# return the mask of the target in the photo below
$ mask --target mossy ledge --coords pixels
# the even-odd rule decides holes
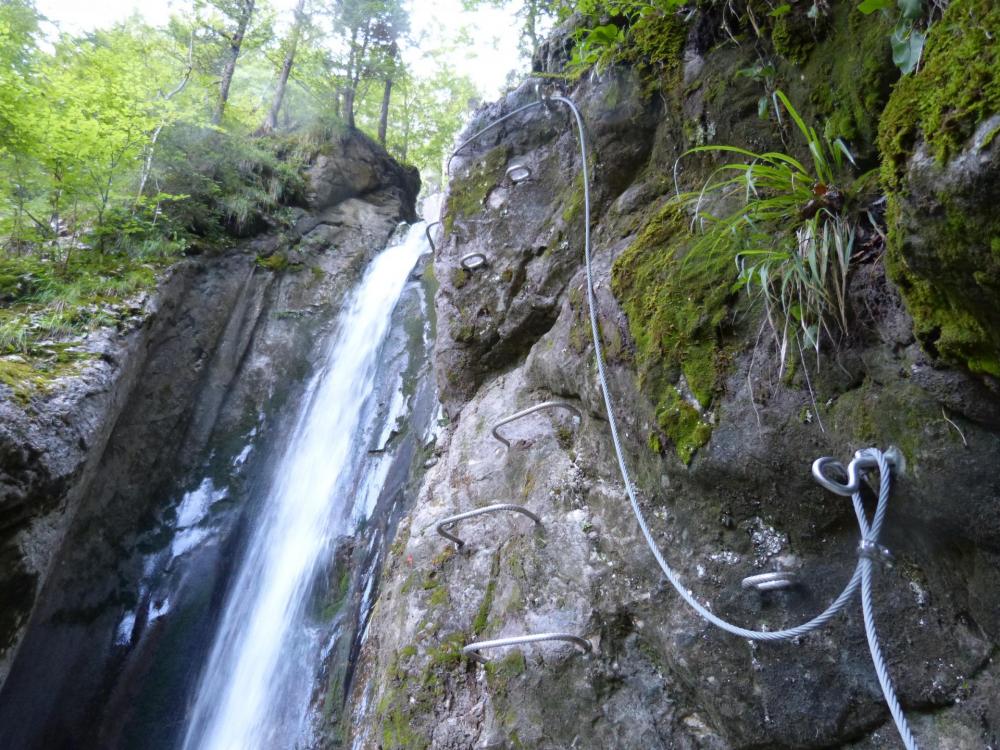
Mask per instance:
[[[928,36],[923,67],[917,74],[901,80],[893,92],[880,125],[879,143],[883,156],[882,178],[887,191],[889,236],[887,266],[913,318],[915,333],[928,352],[974,373],[1000,377],[1000,314],[995,303],[1000,297],[1000,222],[989,187],[1000,173],[1000,155],[995,139],[997,127],[986,133],[979,132],[986,121],[1000,112],[1000,49],[995,41],[1000,32],[1000,7],[990,0],[954,0]],[[961,151],[974,152],[974,159],[953,160]],[[918,150],[927,155],[921,159],[910,159]]]
[[[708,442],[713,428],[703,415],[712,405],[727,358],[720,342],[719,329],[728,315],[733,271],[732,263],[722,256],[701,255],[682,257],[690,236],[683,217],[673,205],[667,205],[649,221],[638,237],[618,259],[613,266],[612,288],[628,318],[630,333],[635,343],[639,385],[655,406],[658,427],[672,442],[679,457],[688,464],[696,450]],[[679,386],[685,384],[693,399],[687,399]],[[651,438],[650,446],[659,446],[659,438]]]

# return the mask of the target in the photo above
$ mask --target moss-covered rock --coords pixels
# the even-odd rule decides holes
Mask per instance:
[[[659,429],[671,439],[681,459],[688,463],[696,449],[708,441],[712,428],[700,414],[711,406],[725,358],[719,335],[719,328],[729,312],[733,266],[726,258],[704,254],[684,257],[683,252],[690,236],[685,226],[685,220],[673,206],[668,205],[652,218],[636,240],[616,261],[613,272],[613,290],[628,318],[630,331],[635,343],[640,386],[655,405]],[[684,383],[697,404],[686,401],[677,388]]]
[[[888,36],[892,27],[879,13],[867,16],[858,11],[855,3],[840,3],[831,13],[828,36],[812,49],[801,69],[801,80],[791,87],[795,95],[800,84],[806,88],[799,99],[810,104],[815,110],[815,118],[824,121],[825,134],[829,139],[844,138],[857,156],[865,159],[874,155],[879,118],[890,95],[892,86],[899,76],[899,69],[893,64]]]
[[[443,223],[445,232],[449,233],[454,229],[454,224],[475,215],[483,209],[484,203],[489,194],[502,178],[510,154],[506,145],[489,150],[466,174],[454,177],[450,184],[447,200],[443,213]]]
[[[1000,377],[1000,244],[1000,217],[996,212],[1000,180],[1000,151],[995,136],[1000,129],[1000,53],[995,40],[1000,31],[1000,8],[989,0],[955,0],[929,35],[923,69],[915,75],[902,80],[895,89],[881,123],[879,141],[884,156],[882,178],[888,192],[888,267],[914,320],[915,331],[925,348],[945,361],[965,367],[972,372]]]
[[[942,164],[961,150],[980,122],[1000,111],[1000,47],[995,41],[1000,31],[1000,7],[992,0],[953,0],[940,22],[934,26],[928,36],[921,70],[917,74],[901,79],[893,92],[880,123],[879,143],[883,158],[883,178],[888,188],[895,190],[905,187],[907,166],[918,140],[926,143],[931,154]]]
[[[689,27],[682,16],[673,11],[652,9],[649,13],[640,16],[630,27],[625,43],[615,58],[615,63],[632,65],[643,79],[643,93],[648,95],[656,91],[668,92],[679,88],[683,65],[683,51]]]

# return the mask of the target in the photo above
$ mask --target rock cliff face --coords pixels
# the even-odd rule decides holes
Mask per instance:
[[[373,142],[356,132],[319,149],[309,171],[308,206],[293,207],[293,228],[276,228],[217,256],[186,259],[171,269],[150,299],[138,300],[126,331],[102,331],[86,343],[101,356],[78,378],[68,379],[22,408],[0,392],[0,589],[4,594],[0,614],[0,736],[5,747],[87,745],[97,712],[107,707],[110,674],[128,664],[114,634],[123,610],[139,604],[143,554],[155,548],[176,499],[210,450],[214,461],[229,468],[243,446],[267,439],[277,408],[293,398],[312,364],[312,344],[332,323],[342,299],[373,255],[382,248],[401,220],[413,220],[419,175],[396,164]],[[124,642],[139,642],[150,623],[138,622]],[[46,738],[18,734],[46,725]],[[224,576],[224,560],[218,561],[216,576]]]
[[[911,137],[893,184],[888,278],[880,249],[855,255],[849,290],[849,336],[786,372],[760,311],[732,292],[732,266],[688,285],[667,263],[677,236],[661,209],[673,189],[674,164],[686,148],[707,142],[785,151],[780,128],[756,116],[761,83],[735,74],[756,62],[750,46],[737,47],[700,15],[682,33],[665,90],[654,94],[632,66],[605,69],[565,91],[583,111],[593,155],[595,292],[623,436],[654,537],[694,594],[720,616],[750,628],[776,630],[806,621],[836,596],[854,568],[858,535],[849,501],[821,489],[809,476],[812,460],[828,454],[845,461],[860,447],[898,445],[908,465],[895,482],[884,538],[897,563],[876,573],[876,618],[893,678],[917,735],[927,747],[978,748],[1000,744],[1000,607],[1000,502],[1000,403],[988,363],[996,352],[982,295],[992,286],[989,257],[980,268],[960,265],[988,254],[982,237],[948,235],[945,208],[960,209],[973,227],[995,222],[996,111],[980,112],[942,163]],[[387,568],[355,682],[353,747],[376,748],[885,748],[899,746],[869,658],[857,602],[822,631],[781,644],[751,644],[705,624],[667,585],[635,525],[617,468],[593,362],[583,271],[581,166],[567,110],[535,108],[507,121],[455,158],[435,265],[439,281],[436,368],[442,401],[451,420],[413,512],[403,523]],[[790,47],[785,27],[778,74],[810,116],[834,118],[853,127],[858,153],[873,164],[878,117],[895,76],[883,37],[845,3],[805,45]],[[978,313],[976,348],[936,351],[926,306],[915,337],[908,281],[914,277],[952,299],[973,287],[950,316]],[[494,661],[482,668],[460,653],[472,641],[559,630],[588,638],[595,653],[581,657],[570,644],[543,644],[484,652]],[[469,543],[460,550],[435,533],[435,520],[493,503],[520,503],[542,516],[544,529],[517,515],[479,515],[453,530]],[[491,426],[520,409],[556,398],[583,411],[580,425],[562,411],[542,412],[502,428],[510,449],[491,437]],[[776,569],[795,570],[803,582],[794,589],[763,594],[739,588],[743,576]],[[535,98],[533,84],[478,113],[468,134]],[[557,33],[538,63],[554,73],[564,60],[565,38]],[[687,189],[701,184],[715,164],[693,158],[682,173]],[[531,167],[531,179],[514,186],[504,173],[515,161]],[[474,250],[490,259],[485,268],[468,272],[458,261]],[[932,45],[926,71],[948,50]],[[648,340],[660,341],[656,358],[642,353]]]

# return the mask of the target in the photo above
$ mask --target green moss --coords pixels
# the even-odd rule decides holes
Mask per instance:
[[[889,96],[892,84],[899,78],[899,71],[892,62],[890,46],[887,37],[891,30],[889,23],[879,14],[865,16],[856,9],[856,3],[840,3],[832,12],[830,19],[832,27],[829,37],[817,46],[801,70],[800,76],[807,90],[800,98],[808,101],[815,109],[815,119],[825,120],[824,133],[829,139],[842,138],[849,143],[856,156],[866,159],[874,154],[878,122]]]
[[[455,222],[473,216],[482,210],[486,199],[491,191],[500,181],[504,173],[510,152],[506,146],[498,146],[479,159],[466,176],[452,178],[449,186],[448,197],[444,210],[444,231],[451,234]]]
[[[288,270],[294,266],[290,261],[285,253],[281,252],[276,252],[268,256],[257,256],[256,263],[259,267],[275,272],[283,272]]]
[[[475,636],[481,635],[486,628],[489,622],[489,616],[493,605],[500,568],[500,558],[501,548],[494,553],[492,561],[490,575],[483,598],[478,609],[472,624],[472,631]]]
[[[347,599],[350,589],[351,577],[349,569],[344,569],[341,573],[338,579],[336,588],[324,607],[321,615],[324,620],[330,622],[343,607]]]
[[[447,590],[444,586],[437,586],[428,599],[428,603],[430,606],[439,607],[447,604],[449,600],[449,596]]]
[[[933,179],[919,186],[919,203],[911,202],[907,163],[917,143],[923,141],[939,165],[957,154],[984,120],[1000,111],[1000,51],[995,41],[1000,32],[1000,7],[989,0],[954,0],[928,35],[922,70],[901,80],[893,92],[880,125],[879,144],[883,154],[882,178],[888,194],[887,222],[889,230],[887,267],[913,317],[915,333],[926,349],[950,363],[965,367],[972,372],[1000,377],[1000,314],[995,303],[1000,296],[1000,259],[996,239],[1000,234],[1000,218],[976,191],[982,188],[961,184],[939,189]]]
[[[678,395],[677,385],[683,373],[688,387],[703,408],[711,407],[721,376],[728,364],[720,339],[720,327],[728,315],[733,266],[722,257],[703,254],[685,259],[680,258],[689,239],[685,221],[671,205],[656,214],[634,243],[619,258],[613,267],[612,287],[628,318],[629,328],[636,347],[636,360],[641,388],[656,406],[659,427],[673,443],[680,457],[687,462],[698,447],[706,443],[711,433],[711,426],[702,420],[697,410]]]
[[[690,462],[696,450],[707,443],[711,435],[712,429],[711,425],[703,421],[697,409],[685,400],[679,392],[675,389],[663,393],[656,407],[656,415],[658,424],[674,445],[678,455],[686,464]]]
[[[582,215],[584,204],[584,192],[582,186],[578,184],[569,191],[563,201],[564,207],[561,215],[564,225],[570,226],[576,219]]]
[[[890,227],[887,269],[899,288],[914,322],[914,332],[925,348],[945,361],[963,366],[972,372],[1000,378],[1000,317],[995,302],[1000,298],[1000,258],[994,248],[1000,235],[1000,218],[996,215],[969,217],[947,196],[941,195],[939,220],[925,222],[923,237],[934,249],[934,258],[920,257],[904,248],[905,233],[898,224],[901,210],[899,196],[891,196],[889,204]],[[985,238],[993,238],[992,247],[985,246]]]
[[[88,353],[67,352],[63,347],[57,353],[43,356],[22,357],[18,356],[0,357],[0,385],[9,389],[14,400],[23,405],[27,404],[33,396],[47,392],[59,378],[70,376],[78,373],[83,362],[94,357]],[[0,387],[0,398],[4,390]]]
[[[688,31],[684,18],[674,10],[659,10],[652,7],[649,12],[639,17],[629,28],[624,45],[615,58],[615,62],[631,64],[643,80],[643,90],[647,95],[656,91],[669,92],[679,91],[681,87],[683,64],[683,53]]]
[[[454,268],[451,270],[450,277],[451,285],[456,289],[461,289],[466,285],[470,277],[469,272],[463,268]]]
[[[852,436],[858,446],[873,445],[885,446],[894,445],[901,449],[910,468],[918,467],[923,460],[924,440],[928,425],[941,421],[941,413],[937,405],[917,386],[905,383],[891,389],[885,389],[870,381],[866,381],[859,387],[841,395],[830,409],[827,419],[834,429],[843,434]]]
[[[473,341],[475,337],[475,328],[470,324],[462,324],[453,330],[452,337],[456,342],[463,343],[469,343]]]
[[[485,665],[485,670],[489,687],[495,692],[508,690],[509,682],[523,674],[526,670],[526,660],[521,650],[513,650],[500,659],[492,661]]]
[[[662,452],[662,444],[659,435],[653,431],[649,436],[648,440],[648,444],[650,451],[657,455]]]
[[[800,65],[805,62],[811,52],[816,45],[813,23],[803,11],[794,10],[776,19],[770,35],[773,47],[776,53],[793,64]]]
[[[899,189],[903,183],[907,161],[918,138],[923,139],[940,163],[959,151],[981,121],[1000,111],[1000,50],[996,40],[1000,30],[1000,6],[992,0],[953,0],[939,22],[933,26],[928,35],[921,68],[916,74],[902,78],[892,94],[880,124],[879,143],[883,156],[883,179],[888,188]]]
[[[416,663],[418,651],[415,645],[408,645],[397,653],[386,672],[387,687],[376,707],[376,719],[381,737],[383,750],[424,750],[430,746],[428,720],[433,714],[435,705],[445,697],[448,683],[457,680],[456,673],[462,665],[461,648],[467,640],[467,633],[454,631],[426,650],[425,658],[422,663]]]

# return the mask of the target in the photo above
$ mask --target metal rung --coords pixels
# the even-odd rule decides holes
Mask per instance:
[[[523,163],[514,163],[509,166],[506,171],[505,176],[512,184],[516,185],[526,181],[531,177],[532,173],[531,169]]]
[[[570,642],[577,646],[582,654],[592,653],[593,649],[591,644],[588,640],[572,634],[553,632],[511,637],[471,643],[462,648],[462,653],[480,664],[486,664],[490,661],[477,652],[483,649],[502,647],[553,640]]]
[[[573,413],[578,420],[582,421],[583,416],[579,409],[569,403],[558,401],[549,401],[531,407],[503,419],[492,428],[491,434],[509,449],[511,442],[498,433],[499,428],[505,425],[541,410],[553,408],[558,408],[567,410]]]
[[[795,573],[788,571],[777,571],[747,577],[742,580],[741,587],[745,589],[753,588],[761,592],[791,588],[799,584],[798,578]]]
[[[503,503],[487,506],[448,517],[437,522],[436,527],[437,533],[455,543],[459,549],[465,545],[464,540],[446,531],[460,521],[485,514],[498,512],[509,511],[520,513],[532,519],[537,526],[543,526],[541,518],[531,511],[520,505]]]
[[[473,271],[488,265],[488,258],[483,252],[472,252],[463,256],[460,261],[462,267],[469,271]]]
[[[441,221],[436,221],[429,224],[425,226],[425,234],[428,242],[432,249],[435,254],[437,249],[434,243],[431,232],[432,228],[441,224]]]

